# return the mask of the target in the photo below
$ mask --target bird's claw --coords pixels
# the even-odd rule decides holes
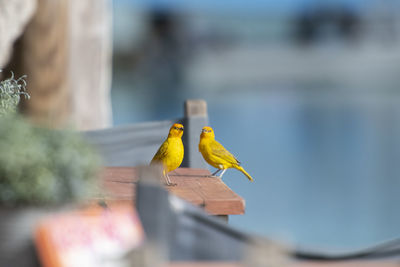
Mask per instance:
[[[175,186],[178,184],[174,183],[165,183],[166,186]]]

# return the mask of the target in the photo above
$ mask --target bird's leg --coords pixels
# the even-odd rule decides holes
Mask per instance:
[[[172,183],[168,174],[164,172],[166,180],[166,185],[169,186],[176,186],[177,184],[176,183]]]
[[[217,169],[214,173],[211,174],[211,177],[216,177],[217,173],[218,173],[222,170],[221,169]]]
[[[225,173],[227,169],[223,169],[223,170],[220,176],[218,177],[221,178],[222,178],[223,174]]]

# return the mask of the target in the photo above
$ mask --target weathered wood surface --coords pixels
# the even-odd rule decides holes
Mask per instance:
[[[189,167],[194,168],[207,168],[207,165],[202,156],[198,150],[199,137],[201,133],[201,129],[208,124],[207,105],[206,101],[199,99],[194,100],[187,100],[184,105],[184,121],[183,121],[185,128],[183,137],[183,141],[185,148],[185,156],[181,166]]]
[[[11,59],[5,71],[5,76],[12,70],[19,76],[27,74],[28,91],[31,96],[30,101],[22,101],[23,111],[33,122],[55,128],[61,128],[73,126],[82,130],[103,128],[111,125],[111,105],[109,96],[111,80],[111,0],[90,0],[86,1],[74,0],[39,0],[31,2],[37,3],[36,11],[23,32],[17,33],[22,35],[15,44],[13,54],[6,57]],[[21,3],[21,10],[26,10]],[[0,6],[0,16],[2,11]]]
[[[207,117],[208,115],[207,109],[207,105],[206,101],[199,99],[190,99],[186,101],[184,105],[184,111],[185,117],[193,117],[197,116],[202,117]]]
[[[11,1],[7,0],[0,0],[0,69],[4,68],[10,57],[12,53],[13,43],[14,45],[15,40],[21,36],[24,30],[26,25],[33,16],[37,6],[37,0],[15,0]],[[4,76],[8,76],[7,72]]]
[[[64,126],[69,117],[71,104],[71,92],[69,91],[68,60],[69,51],[68,16],[68,0],[62,0],[53,1],[49,0],[39,0],[37,10],[22,36],[16,44],[9,68],[10,70],[14,70],[18,76],[27,74],[28,91],[31,96],[30,101],[22,101],[25,112],[31,120],[37,123],[53,127],[59,127]]]
[[[70,4],[69,20],[70,36],[69,74],[71,95],[71,110],[70,119],[74,124],[77,129],[84,130],[104,128],[111,125],[111,103],[110,99],[111,77],[112,33],[112,5],[111,0],[69,0]]]
[[[208,170],[202,169],[181,168],[169,173],[172,182],[178,184],[175,186],[165,187],[168,191],[197,206],[203,207],[206,212],[213,215],[236,215],[243,214],[245,210],[245,201],[235,193],[218,178],[206,177],[211,174]],[[138,179],[137,169],[133,167],[106,167],[103,172],[102,179],[102,183],[105,193],[105,200],[110,202],[117,201],[133,201],[135,185]]]

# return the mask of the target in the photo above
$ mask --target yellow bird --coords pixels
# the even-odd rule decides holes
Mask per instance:
[[[171,182],[169,177],[167,172],[173,171],[181,165],[184,155],[184,148],[181,137],[182,137],[184,128],[182,124],[175,123],[171,127],[168,136],[161,146],[160,146],[158,150],[154,156],[150,164],[162,164],[163,168],[163,175],[166,179],[167,185],[177,185],[172,183]]]
[[[212,166],[218,169],[212,176],[214,176],[222,170],[220,177],[220,179],[228,168],[234,168],[240,171],[251,181],[254,179],[240,166],[240,162],[227,150],[218,142],[215,139],[215,135],[213,129],[207,126],[203,127],[201,135],[200,134],[199,150],[203,156],[206,162]]]

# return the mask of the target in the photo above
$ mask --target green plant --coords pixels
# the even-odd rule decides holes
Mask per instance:
[[[25,80],[27,76],[25,75],[17,79],[14,78],[14,74],[15,73],[11,72],[11,77],[4,80],[0,82],[0,116],[7,114],[15,113],[18,104],[22,95],[29,100],[29,95],[26,91],[26,82]]]
[[[17,116],[3,116],[0,121],[0,204],[34,204],[55,204],[67,202],[78,199],[88,197],[93,190],[98,170],[99,162],[97,155],[92,149],[75,131],[59,131],[35,127]]]
[[[0,114],[5,116],[0,116],[0,205],[17,205],[21,204],[36,205],[45,205],[60,204],[87,197],[93,191],[99,167],[99,158],[94,151],[77,132],[69,131],[52,130],[34,126],[15,113],[16,108],[20,99],[20,95],[29,96],[26,92],[24,76],[15,81],[13,73],[10,78],[0,82]]]

